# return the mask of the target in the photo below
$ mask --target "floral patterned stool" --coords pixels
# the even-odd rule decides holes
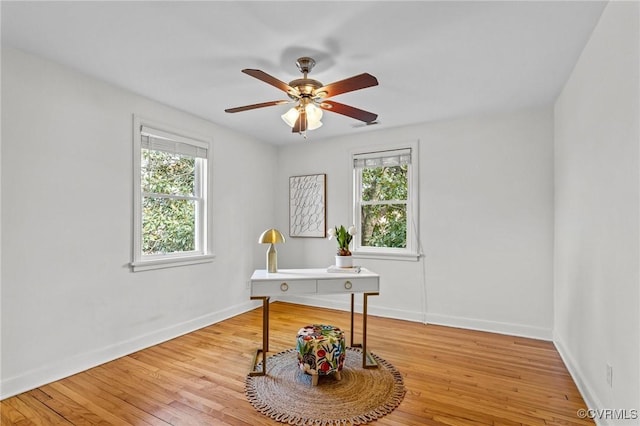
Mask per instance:
[[[343,331],[334,326],[314,324],[302,328],[298,331],[297,338],[297,347],[299,366],[305,373],[312,375],[312,386],[317,385],[319,376],[334,373],[337,380],[341,379],[340,372],[343,368],[346,355],[346,348],[344,335]]]

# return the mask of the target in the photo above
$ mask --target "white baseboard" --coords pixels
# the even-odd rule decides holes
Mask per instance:
[[[5,379],[0,383],[0,400],[4,399],[86,370],[140,350],[166,341],[248,311],[255,308],[257,304],[251,301],[247,302],[214,312],[140,336],[93,351],[76,355],[66,359],[58,360],[52,363],[16,376]]]
[[[554,333],[554,344],[564,363],[586,404],[588,409],[594,410],[604,406],[593,391],[593,387],[586,381],[586,377],[581,370],[560,336],[556,333]],[[606,419],[598,418],[594,418],[595,423],[599,426],[608,426],[609,424]]]
[[[278,298],[277,301],[294,303],[324,308],[346,311],[350,311],[350,299],[339,300],[328,298],[323,298],[316,296],[311,297],[299,296],[289,296],[285,298]],[[379,307],[371,304],[371,299],[369,299],[368,308],[368,315],[378,316],[404,320],[415,322],[423,322],[423,314],[420,312],[408,311]],[[356,312],[362,312],[361,295],[355,304],[354,308]]]
[[[551,329],[511,323],[484,320],[462,317],[434,314],[426,314],[426,323],[461,328],[495,333],[535,339],[541,340],[552,341],[553,335]]]
[[[447,326],[504,334],[550,341],[552,340],[552,329],[508,323],[481,320],[435,314],[424,314],[423,312],[392,309],[376,306],[369,298],[368,311],[369,315],[379,316],[389,318]],[[297,296],[277,299],[284,302],[298,303],[306,305],[346,311],[350,311],[350,301],[345,297],[343,301],[332,298],[328,298]],[[362,311],[362,303],[355,303],[355,309],[358,313]]]

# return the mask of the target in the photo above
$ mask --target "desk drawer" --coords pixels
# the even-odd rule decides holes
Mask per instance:
[[[316,293],[316,280],[290,280],[292,281],[283,280],[281,281],[256,281],[252,282],[252,287],[251,296],[271,296]]]
[[[328,279],[318,280],[317,289],[319,294],[328,293],[379,292],[379,280],[374,277],[361,278],[359,277],[350,278]]]

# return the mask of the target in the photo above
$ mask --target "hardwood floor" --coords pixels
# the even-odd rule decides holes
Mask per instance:
[[[168,425],[279,425],[255,411],[244,396],[244,382],[255,350],[261,343],[262,310],[260,308],[194,332],[0,402],[1,424],[6,425]],[[586,425],[594,422],[578,418],[576,412],[586,406],[552,343],[543,341],[374,317],[369,318],[368,344],[371,351],[390,362],[403,374],[407,393],[401,405],[393,412],[372,424],[379,425]],[[293,347],[297,330],[308,323],[321,322],[349,329],[349,316],[347,312],[276,302],[271,305],[270,332],[270,350],[275,353]],[[356,342],[360,341],[360,320],[356,319]]]

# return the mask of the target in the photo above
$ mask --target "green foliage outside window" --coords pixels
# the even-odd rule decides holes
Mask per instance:
[[[192,199],[195,193],[195,173],[196,169],[195,158],[159,151],[142,149],[142,169],[141,182],[143,194],[143,214],[142,219],[143,239],[142,250],[145,255],[191,251],[195,250],[196,201]]]
[[[361,217],[362,222],[361,245],[375,247],[407,248],[407,207],[406,203],[408,191],[407,165],[400,166],[367,168],[362,169],[362,194]]]

